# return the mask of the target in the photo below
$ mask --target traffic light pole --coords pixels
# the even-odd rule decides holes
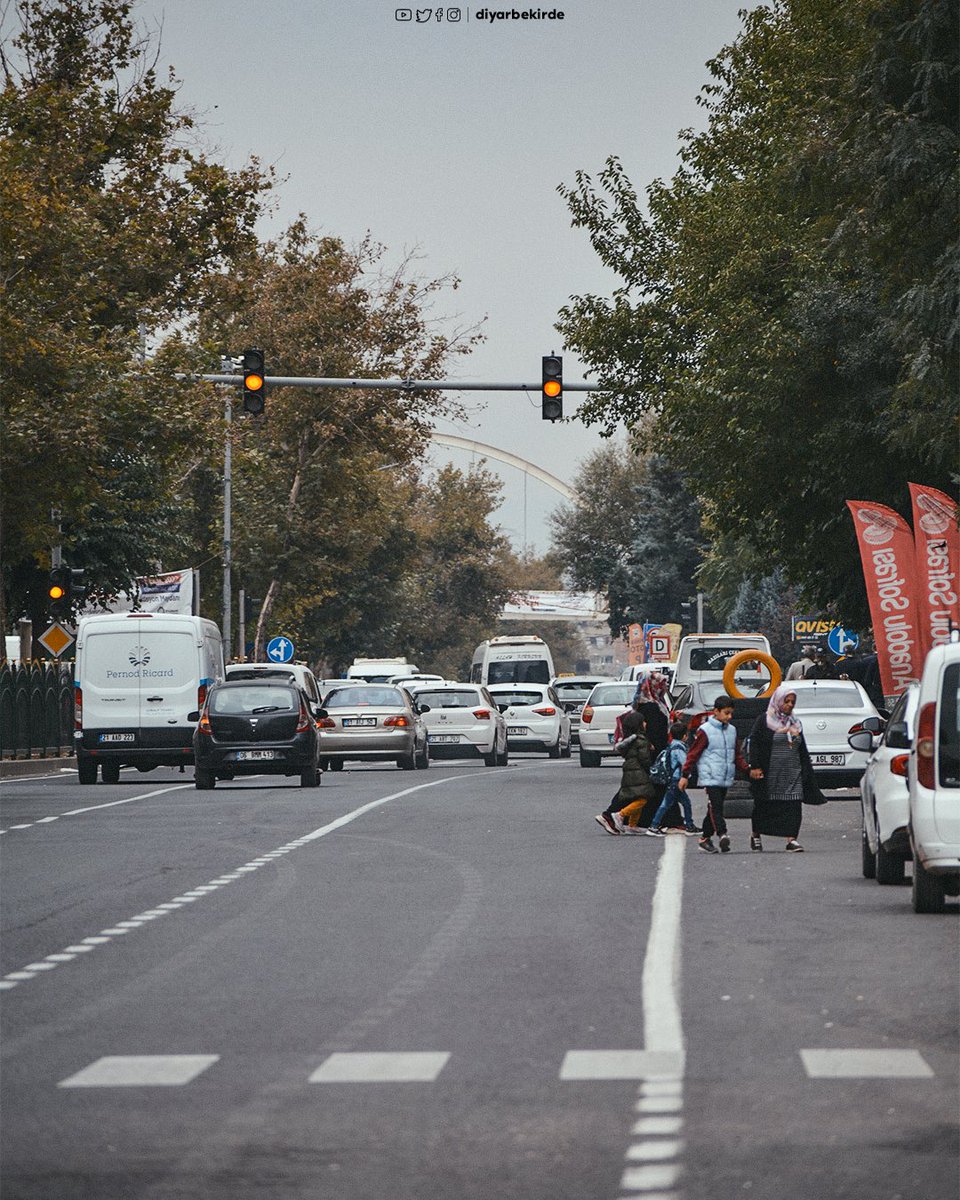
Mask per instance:
[[[541,383],[508,382],[494,383],[436,380],[418,381],[410,379],[350,379],[315,377],[294,377],[264,376],[264,382],[267,387],[288,386],[307,388],[326,388],[419,391],[445,390],[466,391],[526,391],[536,394],[540,393]],[[188,375],[184,374],[176,377],[185,381],[194,380],[224,384],[243,385],[244,376],[234,374],[208,374]],[[564,391],[583,392],[602,390],[601,385],[593,383],[563,383]]]
[[[224,415],[225,429],[223,495],[223,622],[222,627],[223,641],[229,656],[231,644],[232,619],[232,421],[233,393],[224,388]],[[221,366],[225,369],[231,360],[227,359],[221,361]]]

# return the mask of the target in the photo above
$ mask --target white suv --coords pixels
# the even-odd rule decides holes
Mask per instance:
[[[952,642],[933,648],[925,659],[918,699],[916,734],[908,763],[909,829],[913,860],[912,902],[915,913],[943,912],[946,895],[957,896],[960,892],[960,700],[960,643]]]

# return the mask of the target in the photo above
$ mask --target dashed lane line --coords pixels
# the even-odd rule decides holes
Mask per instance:
[[[367,803],[302,836],[287,843],[199,886],[123,921],[117,923],[81,940],[81,947],[67,947],[36,962],[4,975],[0,981],[0,990],[10,990],[62,964],[72,961],[79,955],[127,934],[144,925],[216,893],[223,887],[244,878],[281,857],[332,833],[385,804],[423,790],[460,782],[468,778],[499,779],[505,774],[531,769],[528,765],[504,768],[495,774],[477,771],[418,784]],[[175,786],[123,801],[116,801],[96,808],[131,802],[192,785]],[[74,810],[73,815],[84,810]]]
[[[49,824],[64,818],[76,816],[113,807],[145,800],[177,790],[196,787],[192,781],[191,783],[173,785],[128,798],[74,809],[56,815],[40,818],[32,822],[10,826],[5,829],[0,829],[0,834],[32,828],[37,825]]]

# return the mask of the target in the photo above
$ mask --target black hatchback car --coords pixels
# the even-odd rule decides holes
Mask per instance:
[[[225,681],[210,688],[194,734],[195,780],[197,789],[206,790],[214,788],[217,778],[231,779],[238,775],[263,774],[299,776],[301,787],[314,787],[320,784],[319,733],[316,717],[304,692],[290,679],[275,679]]]

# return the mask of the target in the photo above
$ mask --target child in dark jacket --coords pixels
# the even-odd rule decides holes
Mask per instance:
[[[651,745],[646,735],[645,723],[641,714],[635,709],[621,718],[620,725],[620,738],[614,746],[624,757],[620,788],[606,811],[596,815],[595,819],[606,832],[613,834],[640,834],[639,821],[644,808],[656,793],[649,776],[649,769],[652,759]]]

